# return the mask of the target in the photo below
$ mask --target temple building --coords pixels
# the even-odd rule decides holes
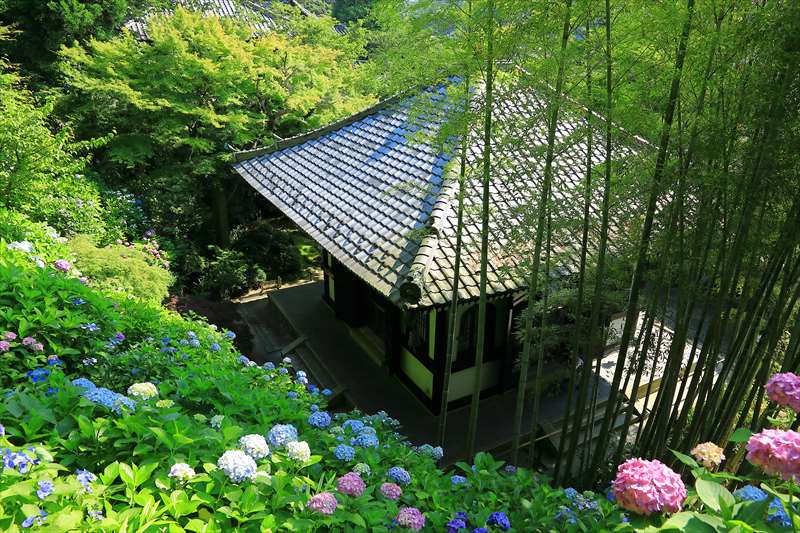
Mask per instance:
[[[385,365],[434,412],[438,410],[444,385],[446,335],[455,274],[457,213],[460,170],[459,146],[468,147],[464,177],[464,219],[458,289],[460,325],[448,396],[451,407],[469,400],[474,380],[480,271],[482,178],[481,173],[482,136],[480,131],[468,134],[466,144],[453,134],[437,135],[457,107],[444,86],[413,96],[393,98],[323,128],[264,148],[237,153],[234,168],[249,184],[317,242],[323,251],[324,299],[379,365]],[[500,91],[493,111],[496,144],[491,164],[488,266],[488,310],[481,394],[490,395],[516,386],[520,345],[514,332],[526,302],[527,270],[542,183],[546,143],[546,103],[534,90],[508,88]],[[557,131],[551,211],[571,224],[553,221],[551,276],[559,279],[577,271],[580,257],[587,151],[585,115],[565,108]],[[589,254],[595,253],[603,189],[599,177],[591,190]],[[632,137],[628,146],[614,148],[620,159],[629,156],[642,141]],[[592,165],[599,165],[606,159],[600,142],[592,150]],[[591,124],[602,139],[602,118]]]

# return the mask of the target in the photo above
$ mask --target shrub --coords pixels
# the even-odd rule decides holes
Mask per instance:
[[[6,241],[4,248],[7,248],[9,244],[26,242],[30,244],[32,251],[30,257],[34,262],[36,258],[48,263],[68,256],[70,252],[63,239],[53,228],[42,223],[34,222],[21,213],[12,210],[0,209],[0,238]]]
[[[210,246],[210,250],[213,255],[207,262],[200,279],[200,289],[215,297],[226,298],[239,296],[249,290],[257,287],[266,280],[266,275],[260,267],[252,264],[241,252]]]
[[[250,226],[235,228],[232,237],[232,248],[244,254],[249,261],[261,267],[270,278],[295,276],[300,272],[302,265],[301,255],[290,233],[276,228],[267,221],[262,220]]]
[[[107,291],[125,293],[159,305],[168,295],[173,278],[169,271],[152,263],[147,254],[138,249],[112,244],[101,248],[96,246],[90,237],[81,235],[69,240],[69,246],[76,258],[75,265],[97,288]]]

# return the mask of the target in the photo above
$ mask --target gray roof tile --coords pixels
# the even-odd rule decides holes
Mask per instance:
[[[395,303],[422,307],[447,303],[452,291],[456,237],[456,169],[449,169],[450,156],[431,144],[406,138],[407,132],[423,129],[427,135],[435,132],[442,109],[432,111],[430,121],[411,120],[409,111],[415,99],[394,99],[315,132],[285,141],[269,149],[238,154],[234,168],[255,188],[352,271]],[[521,241],[517,234],[532,235],[528,226],[533,222],[544,166],[544,150],[530,150],[534,138],[541,145],[546,134],[544,103],[532,90],[507,89],[494,113],[498,129],[513,139],[524,139],[520,145],[500,143],[492,165],[488,292],[495,293],[523,290],[526,278],[512,272],[530,253],[532,246]],[[564,110],[554,164],[553,212],[579,220],[582,215],[585,150],[580,129],[585,127],[585,119]],[[479,297],[481,178],[477,167],[467,182],[459,295],[466,299]],[[553,236],[554,249],[563,248],[566,256],[554,253],[553,271],[570,272],[577,268],[581,231],[568,226]],[[483,142],[477,134],[468,142],[470,165],[479,167]],[[592,236],[598,235],[602,187],[596,187],[592,212]],[[631,139],[631,143],[614,148],[622,158],[642,148],[641,141]],[[419,298],[410,298],[400,290],[410,280],[419,280]],[[605,158],[599,142],[594,148],[594,162],[601,163]],[[444,90],[432,92],[434,102],[444,103]],[[438,228],[429,232],[420,228]]]

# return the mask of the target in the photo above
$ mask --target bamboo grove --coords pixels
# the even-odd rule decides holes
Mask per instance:
[[[510,461],[538,466],[542,441],[539,423],[545,357],[553,335],[567,338],[566,411],[560,421],[555,478],[589,486],[605,481],[609,466],[634,453],[670,460],[669,449],[687,449],[704,440],[725,443],[737,427],[760,428],[773,413],[764,398],[763,384],[774,371],[800,371],[800,149],[800,4],[786,0],[680,0],[661,2],[602,0],[517,1],[507,0],[417,2],[410,14],[389,1],[382,17],[384,66],[392,78],[419,88],[458,75],[453,93],[460,101],[449,135],[461,135],[454,147],[458,188],[459,238],[464,217],[482,222],[482,236],[477,367],[467,439],[472,454],[480,415],[479,391],[486,299],[486,271],[490,180],[506,145],[529,151],[541,172],[517,244],[526,257],[521,273],[527,281],[527,309],[517,327],[521,345]],[[535,117],[520,117],[545,133],[536,147],[505,136],[493,122],[493,113],[511,93],[506,85],[529,87],[544,96],[545,110]],[[565,199],[554,178],[556,157],[567,144],[581,148],[583,183]],[[612,312],[624,318],[616,360],[604,393],[597,380]],[[555,244],[566,231],[578,236],[580,249],[570,251],[577,266],[568,276],[556,279],[552,273],[565,251]],[[464,182],[472,178],[482,180],[483,205],[464,205]],[[454,298],[449,318],[447,370],[458,334],[459,302]],[[464,137],[482,138],[482,156],[468,160]],[[744,450],[729,443],[730,469],[740,465]],[[583,127],[565,137],[559,133],[564,122],[579,119]],[[438,435],[445,435],[447,410],[443,410]],[[420,42],[430,43],[423,53],[413,51]]]

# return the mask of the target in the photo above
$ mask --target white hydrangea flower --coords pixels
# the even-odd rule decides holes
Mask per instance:
[[[251,434],[240,437],[239,441],[239,446],[244,452],[255,460],[260,460],[269,456],[270,450],[264,437],[258,434]]]
[[[175,463],[171,468],[168,475],[170,477],[184,482],[189,480],[195,476],[196,474],[193,468],[191,468],[188,464],[184,463]]]
[[[14,241],[8,244],[7,245],[7,250],[15,250],[24,252],[29,254],[34,252],[34,247],[30,241],[25,240],[21,241]]]
[[[310,459],[311,453],[308,443],[305,441],[294,441],[286,443],[286,452],[288,457],[293,460],[299,462],[306,462]]]
[[[223,471],[232,482],[237,484],[243,481],[252,479],[256,474],[257,466],[254,460],[243,452],[239,450],[228,450],[218,459],[217,464],[218,468]]]
[[[130,386],[127,391],[128,395],[141,400],[146,400],[158,396],[158,389],[153,383],[147,382],[143,382],[141,383],[136,383]]]

